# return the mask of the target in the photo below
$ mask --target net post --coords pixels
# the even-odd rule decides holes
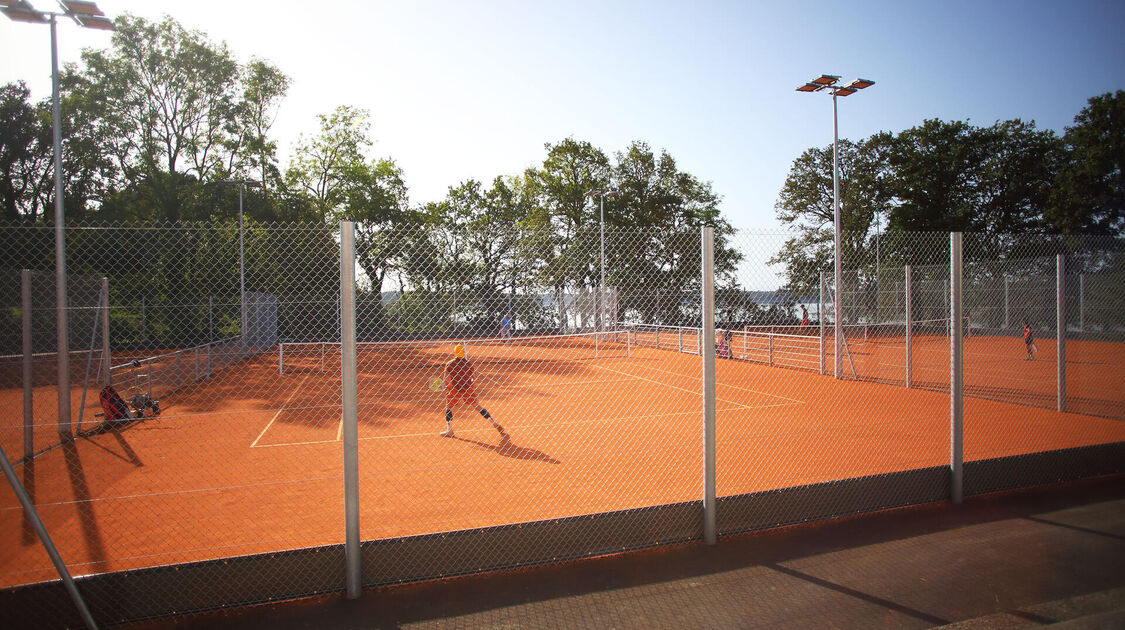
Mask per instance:
[[[826,374],[826,347],[825,302],[824,294],[826,285],[826,272],[821,269],[820,274],[818,292],[818,308],[819,330],[819,349],[820,375]]]
[[[1065,285],[1065,254],[1059,253],[1057,257],[1057,292],[1056,309],[1057,313],[1056,324],[1057,348],[1057,411],[1066,412],[1066,334]]]
[[[716,389],[715,373],[716,365],[714,338],[714,282],[713,259],[714,234],[712,227],[703,227],[702,234],[702,311],[700,355],[702,365],[704,468],[703,509],[703,535],[705,544],[712,545],[717,543],[716,526]],[[708,343],[702,343],[702,337],[708,338]]]
[[[774,334],[769,332],[768,337],[768,364],[771,368],[774,364],[774,360],[773,358],[774,352]]]
[[[678,337],[678,352],[683,353],[683,331],[682,327],[677,329]]]
[[[951,437],[950,451],[951,489],[953,503],[960,505],[963,501],[963,368],[961,313],[962,234],[958,232],[950,233],[950,400],[950,415]]]
[[[904,269],[905,283],[905,320],[906,324],[905,335],[905,388],[912,388],[912,328],[913,324],[912,303],[912,271],[910,265],[906,265]]]
[[[280,376],[284,374],[284,342],[280,342],[278,350],[279,372]]]
[[[355,239],[353,222],[341,221],[340,280],[341,322],[342,436],[344,465],[346,590],[348,599],[358,599],[361,589],[361,571],[358,488],[357,369],[356,365],[355,312]]]
[[[25,268],[21,273],[21,302],[22,340],[23,412],[24,424],[23,431],[24,457],[28,459],[34,452],[33,375],[32,319],[31,280],[31,271]]]
[[[102,292],[105,297],[100,314],[102,321],[102,352],[103,368],[105,376],[105,385],[112,385],[111,365],[112,366],[110,343],[109,320],[109,290],[107,277],[101,277],[101,284]]]

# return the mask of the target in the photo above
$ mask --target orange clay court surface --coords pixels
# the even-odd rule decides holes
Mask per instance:
[[[364,541],[699,500],[702,484],[700,359],[697,355],[633,346],[631,356],[574,361],[532,356],[522,365],[478,365],[476,390],[481,402],[511,435],[504,441],[475,411],[455,409],[456,439],[442,438],[445,394],[426,388],[433,371],[376,372],[359,369],[360,528]],[[279,375],[277,354],[266,353],[162,399],[163,415],[78,439],[16,466],[63,558],[75,576],[343,542],[344,522],[339,377],[308,370]],[[937,338],[917,341],[914,373],[923,388],[847,380],[740,360],[717,361],[717,483],[720,496],[949,464],[949,395],[935,390],[948,383],[948,346]],[[975,337],[966,344],[965,457],[967,461],[1125,440],[1125,363],[1118,343],[1068,342],[1068,392],[1101,416],[1053,412],[1055,363],[1053,342],[1040,341],[1038,359],[1024,362],[1021,340]],[[0,587],[56,578],[44,550],[22,526],[22,512],[6,483],[0,493]],[[898,381],[905,374],[893,342],[848,342],[860,377],[879,366],[881,380]],[[0,407],[13,416],[0,433],[10,458],[22,451],[21,390],[0,391]],[[54,388],[36,391],[38,408],[53,411]],[[971,397],[974,387],[986,395],[1000,390],[1010,401]],[[40,419],[39,441],[52,421]]]

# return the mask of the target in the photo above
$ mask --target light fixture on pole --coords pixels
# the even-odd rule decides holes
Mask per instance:
[[[800,92],[818,92],[826,90],[832,95],[833,109],[833,182],[834,214],[834,280],[835,284],[834,299],[835,320],[834,325],[834,349],[835,363],[834,376],[838,379],[842,377],[842,363],[843,335],[840,303],[842,282],[841,239],[841,223],[839,189],[837,96],[847,96],[875,84],[872,80],[856,79],[845,85],[835,85],[841,78],[836,75],[822,75],[796,88]]]
[[[225,180],[217,180],[219,184],[239,187],[239,221],[240,291],[240,329],[242,339],[241,343],[244,348],[247,340],[247,307],[245,287],[245,266],[244,262],[243,191],[246,187],[257,188],[261,186],[261,182],[256,180],[238,180],[229,179]]]
[[[599,217],[600,235],[600,259],[601,272],[600,295],[600,325],[601,331],[604,335],[606,331],[606,321],[607,313],[606,305],[607,299],[605,277],[605,242],[604,229],[605,225],[604,216],[604,201],[607,196],[616,198],[621,194],[616,190],[592,190],[586,193],[586,197],[600,196],[600,213]]]
[[[103,30],[114,30],[113,24],[92,1],[58,1],[61,11],[57,12],[36,10],[27,0],[0,0],[0,11],[13,21],[50,25],[52,76],[52,112],[55,192],[55,218],[56,306],[58,390],[58,432],[65,440],[72,436],[71,423],[69,363],[69,350],[67,304],[67,288],[64,227],[64,210],[61,153],[61,129],[56,17],[68,17],[81,27]]]

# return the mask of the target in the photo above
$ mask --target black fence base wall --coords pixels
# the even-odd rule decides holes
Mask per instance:
[[[948,499],[951,493],[950,473],[948,467],[933,467],[909,471],[892,473],[722,497],[717,502],[717,530],[722,535],[726,535],[911,505],[927,503]]]
[[[966,496],[1044,485],[1085,478],[1125,472],[1125,442],[1112,443],[968,462],[964,464],[964,491]]]
[[[364,585],[372,586],[445,577],[591,557],[702,538],[702,502],[686,502],[637,509],[548,520],[512,525],[367,542],[362,547]]]
[[[365,586],[385,585],[556,562],[702,539],[702,503],[689,502],[517,524],[365,542],[361,547]],[[107,625],[345,591],[344,545],[319,547],[80,577],[75,581],[97,623]],[[949,467],[942,466],[718,498],[717,531],[724,535],[949,499],[951,487]],[[964,468],[966,496],[1125,472],[1125,442],[970,462]],[[5,630],[82,627],[82,621],[60,580],[0,590],[0,622]]]

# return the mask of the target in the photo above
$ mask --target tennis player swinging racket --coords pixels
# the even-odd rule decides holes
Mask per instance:
[[[441,433],[441,437],[454,437],[452,408],[459,403],[475,408],[502,436],[507,437],[503,427],[494,420],[486,409],[480,405],[473,388],[474,367],[466,358],[464,345],[459,344],[454,347],[454,359],[447,363],[445,369],[445,382],[447,405],[445,415],[447,430]]]

